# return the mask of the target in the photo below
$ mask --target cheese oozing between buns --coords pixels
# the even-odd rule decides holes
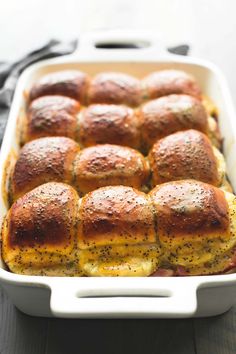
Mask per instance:
[[[235,253],[236,239],[236,224],[235,220],[236,206],[236,199],[234,195],[202,182],[191,180],[186,180],[182,181],[170,182],[158,186],[150,193],[157,214],[158,234],[163,253],[162,266],[173,269],[176,275],[203,275],[219,273],[230,267]]]
[[[151,201],[147,195],[130,187],[120,186],[106,187],[98,189],[86,195],[81,201],[79,215],[80,219],[78,237],[78,242],[80,263],[80,267],[87,276],[147,276],[154,272],[157,267],[160,250],[156,238],[155,221]]]

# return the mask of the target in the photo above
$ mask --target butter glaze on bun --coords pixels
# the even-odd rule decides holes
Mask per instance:
[[[88,99],[90,104],[93,103],[119,104],[122,104],[134,107],[141,103],[142,96],[141,85],[139,80],[130,75],[122,73],[116,72],[105,72],[97,75],[91,80],[91,84],[89,90]]]
[[[190,180],[184,180],[182,181],[170,182],[158,186],[149,193],[151,197],[156,211],[158,228],[158,235],[164,256],[163,261],[177,275],[193,275],[212,274],[222,272],[229,267],[236,243],[236,232],[235,221],[236,205],[235,196],[230,193],[225,193],[221,190],[213,186],[198,181]]]
[[[66,184],[53,182],[42,185],[27,193],[16,201],[7,214],[2,227],[2,256],[10,271],[21,274],[66,276],[158,276],[219,274],[227,272],[236,267],[236,196],[206,183],[193,180],[182,180],[162,184],[153,189],[148,195],[130,187],[122,186],[110,186],[97,189],[79,200],[77,192]]]
[[[105,144],[103,145],[97,145],[83,149],[77,155],[74,165],[75,184],[80,193],[85,194],[100,187],[115,185],[124,185],[140,189],[144,186],[147,181],[149,174],[149,167],[145,159],[142,154],[135,150],[127,147],[116,145]]]
[[[36,139],[24,145],[20,152],[12,173],[10,186],[11,194],[10,200],[15,200],[25,193],[42,184],[48,182],[64,182],[70,184],[73,182],[73,165],[75,157],[79,150],[79,145],[74,141],[65,137],[46,137],[44,138]]]
[[[80,266],[87,275],[92,276],[146,276],[151,274],[157,268],[159,250],[156,240],[155,221],[151,203],[149,197],[145,194],[130,187],[120,186],[106,187],[98,189],[88,194],[82,199],[79,212],[81,221],[79,226],[78,243],[81,250],[80,257]]]
[[[29,100],[31,101],[37,98],[42,96],[53,95],[60,95],[69,97],[74,99],[84,104],[86,103],[86,99],[89,82],[89,78],[87,74],[77,70],[65,70],[61,71],[50,73],[41,77],[32,87],[29,93]]]
[[[125,106],[102,104],[94,104],[81,111],[79,118],[79,140],[82,145],[86,147],[98,144],[115,144],[139,149],[140,144],[140,136],[139,121],[133,110]]]
[[[196,99],[201,99],[201,90],[193,76],[183,71],[179,70],[174,70],[163,70],[154,72],[147,76],[142,80],[143,88],[144,86],[145,94],[146,98],[151,99],[157,98],[162,96],[166,96],[172,94],[185,94],[198,98]]]
[[[150,167],[152,172],[152,185],[155,186],[155,185],[171,181],[185,179],[194,179],[217,186],[221,186],[223,180],[225,175],[225,167],[223,155],[213,147],[208,137],[204,134],[196,130],[188,130],[175,133],[161,139],[154,144],[149,154]]]
[[[49,136],[65,136],[76,140],[77,128],[77,115],[80,109],[80,104],[73,99],[67,97],[59,96],[45,96],[34,100],[30,105],[28,109],[27,114],[25,121],[25,125],[23,129],[23,143],[42,137]]]
[[[78,220],[78,205],[79,199],[76,191],[67,184],[53,182],[42,185],[27,193],[16,201],[8,212],[3,225],[2,234],[2,249],[3,259],[11,271],[21,274],[38,275],[54,275],[59,276],[80,274],[76,266],[77,258],[75,252],[75,239]]]
[[[145,104],[140,108],[139,113],[142,138],[144,147],[148,149],[158,140],[168,135],[176,132],[190,129],[194,129],[202,132],[208,135],[208,119],[206,111],[201,102],[195,98],[187,95],[170,95],[153,100]]]

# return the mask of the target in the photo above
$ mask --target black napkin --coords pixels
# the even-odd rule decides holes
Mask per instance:
[[[72,53],[77,47],[77,40],[66,42],[61,42],[57,40],[51,40],[45,45],[31,52],[19,60],[15,62],[0,62],[0,147],[1,145],[3,136],[14,91],[16,86],[17,80],[22,71],[31,64],[41,60],[55,57]],[[188,54],[189,47],[186,45],[179,45],[179,46],[168,48],[168,51],[175,54],[184,55]]]

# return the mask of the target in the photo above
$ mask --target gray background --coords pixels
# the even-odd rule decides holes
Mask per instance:
[[[101,0],[95,1],[77,0],[19,0],[0,0],[0,60],[13,60],[44,43],[51,38],[66,39],[77,38],[83,32],[97,29],[121,27],[151,29],[156,31],[169,46],[181,43],[190,43],[192,55],[208,59],[217,64],[223,71],[228,81],[235,104],[236,102],[236,76],[235,72],[236,62],[236,0],[164,0],[160,1],[150,0]],[[194,353],[205,354],[236,354],[236,307],[230,310],[227,314],[213,318],[206,319],[172,320],[67,320],[34,318],[24,315],[15,309],[5,294],[0,291],[0,354],[77,353],[85,354],[90,353],[157,353],[166,354],[173,353],[190,354]]]

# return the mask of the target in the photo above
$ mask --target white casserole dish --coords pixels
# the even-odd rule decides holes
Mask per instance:
[[[9,295],[16,307],[27,314],[39,316],[49,316],[75,318],[168,318],[210,316],[226,312],[236,301],[236,274],[164,278],[159,277],[139,278],[67,278],[18,275],[5,270],[3,262],[0,263],[0,283]],[[141,78],[145,75],[153,71],[165,68],[175,68],[184,70],[194,75],[198,81],[204,93],[213,99],[219,109],[219,119],[220,129],[224,138],[224,154],[226,159],[228,175],[235,191],[236,189],[236,126],[234,122],[236,118],[232,101],[226,82],[220,71],[212,64],[205,61],[189,57],[183,57],[166,53],[158,38],[147,32],[110,31],[90,34],[81,37],[79,50],[72,55],[44,61],[33,65],[23,72],[18,82],[14,97],[3,142],[0,157],[0,184],[4,185],[4,169],[9,154],[19,149],[18,138],[17,119],[24,106],[24,91],[29,88],[34,81],[46,73],[69,68],[76,68],[93,75],[102,71],[122,71]],[[95,43],[121,43],[131,43],[150,44],[142,49],[95,49]],[[7,210],[3,191],[0,196],[0,224]]]

